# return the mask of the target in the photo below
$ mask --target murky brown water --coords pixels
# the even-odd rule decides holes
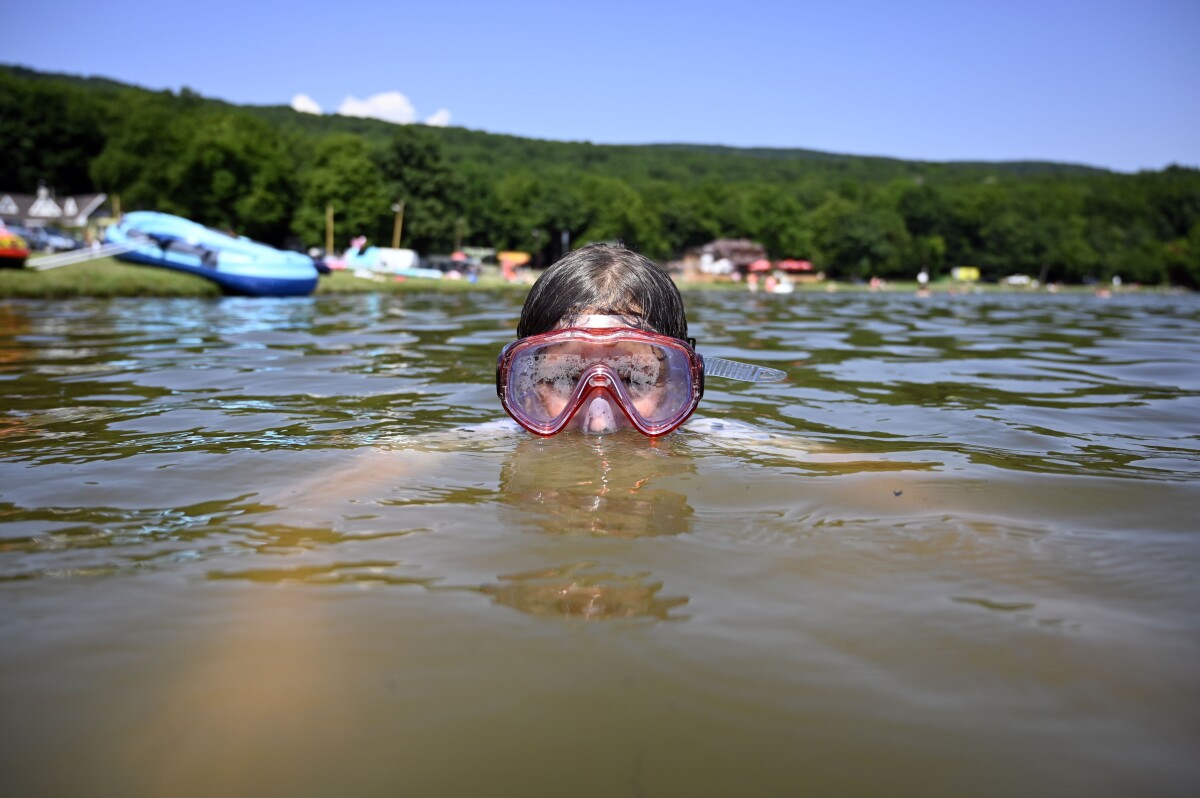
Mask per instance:
[[[656,445],[637,435],[537,440],[499,425],[493,362],[520,312],[516,299],[480,295],[0,304],[0,730],[0,781],[5,795],[549,795],[1195,795],[1200,788],[1200,445],[1200,300],[1192,296],[810,296],[688,295],[701,352],[786,367],[790,382],[763,386],[711,382],[697,420]]]

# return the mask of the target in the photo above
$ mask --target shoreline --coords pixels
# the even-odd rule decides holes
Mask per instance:
[[[196,276],[161,268],[122,263],[110,258],[40,272],[29,265],[21,269],[0,269],[0,301],[13,300],[99,298],[216,298],[222,296],[215,283]],[[526,293],[531,285],[526,282],[507,282],[497,277],[485,276],[477,281],[411,278],[400,280],[359,278],[345,271],[321,276],[315,296],[379,293],[458,292],[472,291]],[[928,294],[957,294],[994,293],[1035,295],[1059,293],[1108,295],[1152,293],[1191,293],[1180,287],[1127,285],[1114,290],[1105,285],[1062,285],[1054,289],[1005,286],[994,284],[958,284],[947,280],[929,284]],[[882,288],[872,289],[869,285],[844,282],[795,283],[793,294],[849,293],[918,294],[919,285],[914,281],[887,282]],[[672,276],[681,291],[739,291],[759,297],[785,297],[789,295],[747,291],[745,283],[682,280]]]

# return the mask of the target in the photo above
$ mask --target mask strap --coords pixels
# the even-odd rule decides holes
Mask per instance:
[[[714,357],[703,358],[705,376],[713,376],[753,383],[766,382],[777,382],[787,379],[787,374],[781,370]]]

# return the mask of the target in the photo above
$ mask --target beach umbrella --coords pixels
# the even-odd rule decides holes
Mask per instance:
[[[806,260],[787,259],[779,262],[779,267],[785,271],[798,271],[805,272],[812,271],[813,267],[812,263]]]

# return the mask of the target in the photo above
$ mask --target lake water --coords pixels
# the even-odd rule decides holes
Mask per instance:
[[[494,357],[514,331],[520,299],[483,293],[282,300],[37,302],[0,304],[0,724],[0,781],[5,795],[258,796],[1198,795],[1200,788],[1200,302],[1195,295],[764,295],[705,293],[685,296],[700,352],[785,368],[791,379],[771,386],[712,381],[695,420],[658,443],[631,432],[597,440],[569,434],[542,441],[497,424]]]

